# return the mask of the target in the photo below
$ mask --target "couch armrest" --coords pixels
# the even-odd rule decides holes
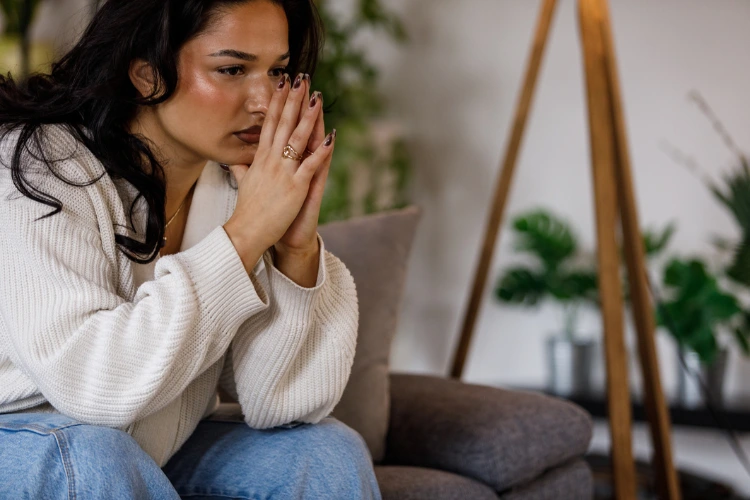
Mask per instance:
[[[564,400],[535,393],[515,391],[463,383],[457,380],[423,375],[391,374],[391,411],[384,464],[419,466],[449,471],[481,481],[499,492],[526,482],[555,467],[581,456],[587,451],[592,433],[592,421],[590,415],[578,406]]]

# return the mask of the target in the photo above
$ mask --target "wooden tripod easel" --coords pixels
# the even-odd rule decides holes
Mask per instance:
[[[615,491],[617,500],[636,499],[636,479],[631,440],[632,422],[624,332],[623,301],[616,231],[619,216],[637,334],[640,363],[643,376],[645,400],[654,450],[653,460],[661,499],[679,500],[681,495],[672,459],[669,417],[661,385],[654,335],[654,318],[650,301],[632,179],[626,133],[607,0],[578,0],[579,14],[586,77],[597,235],[600,296],[604,329],[608,403]],[[541,62],[557,0],[544,0],[525,78],[483,242],[482,251],[451,372],[452,377],[461,378],[483,294],[524,132]]]

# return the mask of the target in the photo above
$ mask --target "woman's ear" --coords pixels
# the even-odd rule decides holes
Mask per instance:
[[[142,97],[146,97],[156,93],[157,89],[156,86],[155,73],[152,66],[146,61],[142,59],[135,59],[130,63],[129,70],[129,77],[132,83]]]

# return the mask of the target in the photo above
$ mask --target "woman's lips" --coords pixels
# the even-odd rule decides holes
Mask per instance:
[[[260,132],[248,131],[244,131],[240,132],[237,132],[233,134],[242,141],[249,144],[258,144],[260,137]]]

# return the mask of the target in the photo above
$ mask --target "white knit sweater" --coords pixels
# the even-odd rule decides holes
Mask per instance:
[[[222,226],[234,211],[238,192],[227,183],[228,174],[209,161],[196,185],[180,252],[160,258],[150,265],[135,265],[115,245],[116,232],[144,240],[145,204],[141,198],[134,216],[135,233],[126,214],[137,192],[127,181],[111,178],[91,152],[59,126],[47,126],[43,143],[48,159],[57,160],[54,171],[76,183],[102,178],[88,187],[73,187],[58,179],[27,154],[23,161],[34,170],[30,177],[35,186],[63,202],[61,213],[34,221],[54,209],[21,195],[12,183],[9,169],[0,167],[0,413],[27,411],[55,411],[86,423],[119,428],[131,434],[141,446],[161,467],[178,450],[202,419],[216,409],[218,384],[239,399],[248,426],[264,429],[295,421],[316,423],[331,412],[342,395],[353,362],[358,324],[358,305],[354,281],[344,264],[321,245],[318,280],[314,288],[301,288],[275,268],[267,251],[249,275]],[[0,143],[0,159],[8,167],[17,133]]]

